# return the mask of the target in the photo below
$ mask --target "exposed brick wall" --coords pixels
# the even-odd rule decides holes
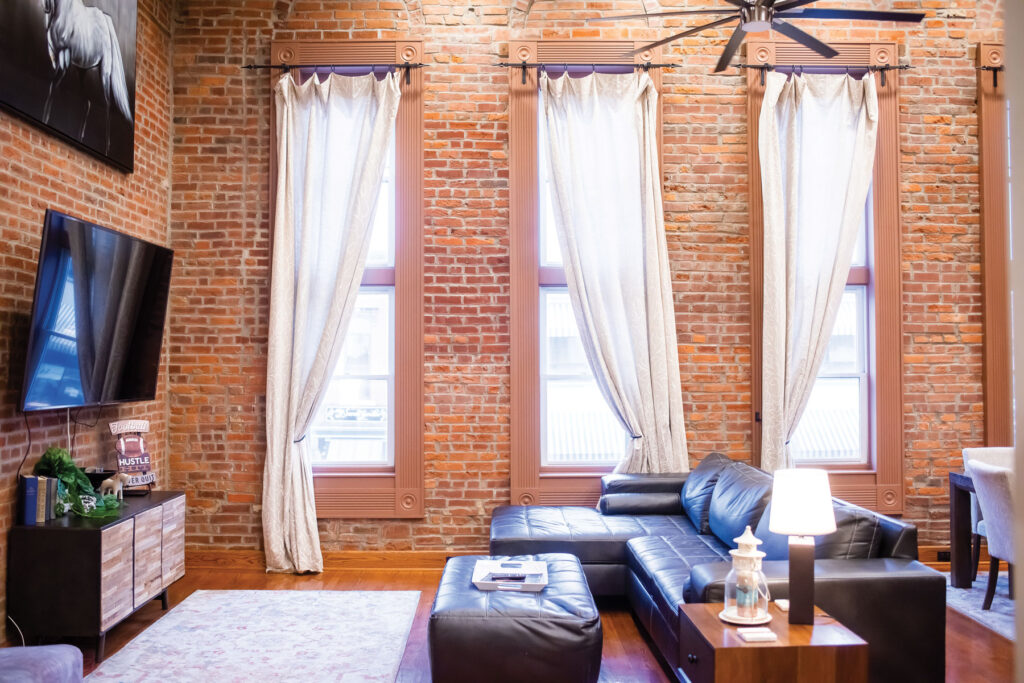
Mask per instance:
[[[233,2],[188,0],[181,3],[174,41],[174,149],[171,240],[182,260],[175,283],[170,338],[170,434],[174,479],[190,491],[189,546],[260,547],[260,510],[269,261],[268,214],[269,76],[239,71],[241,63],[267,61],[271,39],[422,38],[426,55],[425,135],[426,519],[414,521],[321,521],[321,538],[326,549],[484,549],[491,508],[508,501],[509,441],[508,103],[507,74],[491,65],[506,56],[508,40],[520,38],[656,38],[693,21],[635,22],[628,29],[583,27],[577,11],[548,2],[320,2]],[[934,3],[907,1],[900,9],[924,8],[932,16],[919,28],[859,23],[853,28],[827,28],[824,21],[806,23],[818,36],[836,41],[895,40],[916,69],[904,75],[901,109],[905,389],[908,518],[922,525],[922,543],[945,541],[945,472],[957,463],[961,446],[982,444],[980,266],[973,44],[1002,37],[999,6],[991,1],[937,9]],[[666,206],[690,450],[697,458],[716,448],[740,459],[750,458],[749,265],[745,90],[742,74],[710,75],[727,34],[719,31],[669,45],[663,60],[683,65],[665,73],[664,159]],[[639,2],[602,3],[602,10],[641,11]]]
[[[11,115],[0,110],[0,378],[0,621],[5,622],[7,534],[15,516],[16,470],[26,452],[29,438],[19,410],[30,314],[44,211],[50,207],[163,245],[169,242],[171,83],[170,65],[172,0],[140,0],[138,13],[135,160],[135,173],[124,174]],[[79,466],[102,465],[114,467],[113,442],[106,425],[117,418],[136,417],[152,421],[147,441],[160,482],[167,482],[167,356],[165,349],[156,401],[103,410],[99,420],[97,409],[82,410],[76,417],[86,424],[77,428],[73,456]],[[25,464],[26,473],[49,445],[68,446],[65,410],[29,414],[33,442]]]

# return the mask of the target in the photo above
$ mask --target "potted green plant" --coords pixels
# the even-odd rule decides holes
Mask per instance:
[[[58,493],[54,512],[56,516],[63,516],[69,510],[78,516],[94,518],[101,518],[116,515],[120,504],[114,495],[101,496],[94,489],[85,472],[75,464],[67,450],[52,445],[46,451],[34,467],[33,473],[38,476],[52,477],[57,480]]]

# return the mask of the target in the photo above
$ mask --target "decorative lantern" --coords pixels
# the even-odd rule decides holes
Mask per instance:
[[[719,615],[722,620],[734,624],[750,625],[766,623],[772,619],[768,612],[768,604],[770,597],[766,579],[761,569],[765,553],[755,548],[763,542],[754,536],[748,525],[743,534],[734,540],[738,545],[738,549],[730,550],[733,560],[733,566],[725,580],[724,608]]]

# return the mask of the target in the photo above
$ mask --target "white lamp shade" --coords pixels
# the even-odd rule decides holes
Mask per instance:
[[[774,473],[774,477],[769,524],[769,530],[775,533],[792,536],[813,536],[834,533],[836,529],[834,512],[827,471],[819,469],[780,469]]]

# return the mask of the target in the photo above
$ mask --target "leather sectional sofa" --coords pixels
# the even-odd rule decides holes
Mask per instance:
[[[604,477],[599,507],[505,506],[494,510],[489,550],[492,555],[523,555],[556,552],[572,553],[579,558],[594,596],[624,595],[662,657],[681,680],[678,606],[685,602],[721,602],[734,539],[749,523],[767,553],[763,567],[773,599],[788,597],[788,539],[768,531],[772,475],[714,452],[687,475],[611,475]],[[917,561],[917,531],[914,525],[835,499],[836,533],[816,539],[815,603],[869,643],[870,681],[940,681],[944,680],[945,626],[945,577]]]

